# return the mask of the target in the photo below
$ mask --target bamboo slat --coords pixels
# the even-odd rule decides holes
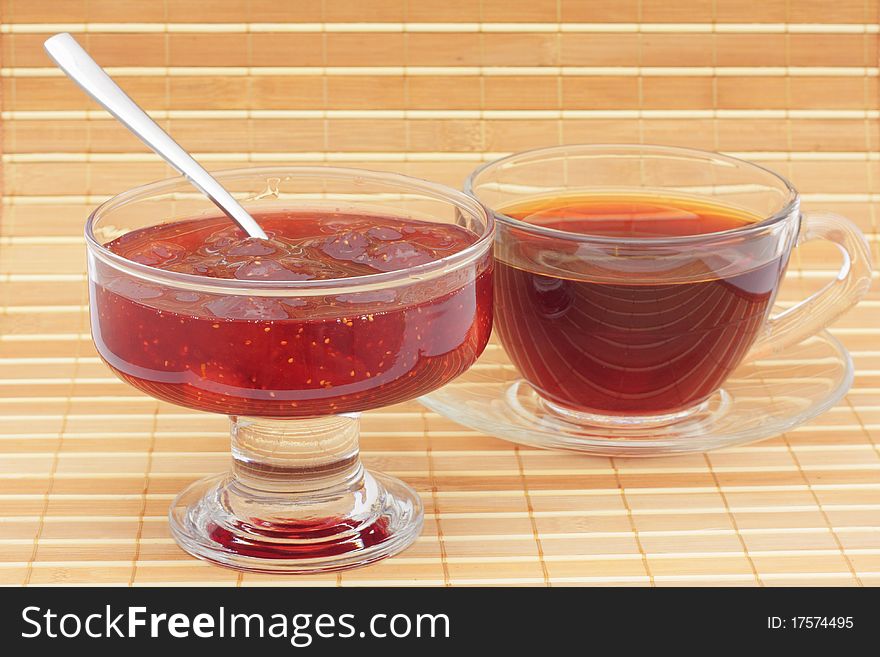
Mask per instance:
[[[730,152],[790,176],[803,193],[805,209],[837,211],[851,217],[867,234],[874,254],[880,257],[880,129],[880,27],[877,3],[860,0],[622,0],[328,0],[321,2],[206,0],[1,0],[0,10],[0,106],[2,194],[0,209],[0,584],[423,585],[880,585],[880,285],[833,329],[854,355],[856,382],[844,401],[810,424],[754,445],[707,454],[646,460],[581,457],[520,447],[471,431],[412,402],[365,414],[362,444],[366,464],[402,477],[418,488],[428,509],[425,533],[406,554],[362,570],[303,579],[240,574],[194,561],[173,544],[164,518],[171,498],[190,480],[223,469],[229,460],[225,420],[152,400],[114,378],[101,363],[89,338],[81,224],[97,203],[127,188],[171,174],[166,166],[59,75],[42,52],[42,41],[56,31],[71,31],[177,139],[213,169],[268,164],[337,164],[403,172],[457,186],[474,166],[509,152],[557,143],[601,142],[666,143]],[[779,300],[788,306],[828,281],[839,261],[831,247],[810,244],[794,258]],[[499,367],[501,347],[492,344],[478,368]]]

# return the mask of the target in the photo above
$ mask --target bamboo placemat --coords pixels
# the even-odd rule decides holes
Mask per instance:
[[[592,458],[521,448],[461,427],[412,403],[366,414],[362,444],[366,463],[416,485],[428,507],[424,536],[404,555],[361,570],[311,578],[244,575],[198,562],[178,549],[167,532],[166,509],[175,492],[197,477],[222,470],[229,459],[225,420],[153,401],[115,379],[99,361],[89,338],[81,226],[89,210],[107,196],[171,172],[52,68],[40,45],[51,32],[70,30],[183,144],[213,168],[269,163],[339,163],[404,172],[458,186],[472,167],[499,154],[547,144],[608,141],[676,144],[729,152],[760,162],[790,177],[803,192],[806,209],[833,209],[854,218],[878,250],[878,3],[859,0],[620,0],[331,0],[297,3],[272,0],[39,0],[2,0],[3,206],[0,221],[0,584],[433,585],[518,584],[677,585],[880,585],[880,290],[833,329],[854,354],[856,383],[845,401],[808,425],[760,444],[703,455],[651,460]],[[798,253],[781,299],[795,301],[828,279],[838,260],[832,249],[815,246]]]

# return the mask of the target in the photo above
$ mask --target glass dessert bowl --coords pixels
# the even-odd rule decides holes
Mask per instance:
[[[224,171],[216,175],[263,227],[270,240],[248,238],[181,177],[151,184],[117,195],[94,212],[86,225],[92,334],[100,356],[121,379],[152,397],[194,409],[231,416],[232,471],[195,482],[177,496],[170,510],[171,531],[182,548],[201,559],[245,570],[265,572],[322,572],[364,565],[400,551],[416,540],[424,517],[418,493],[394,477],[365,471],[358,454],[359,413],[409,400],[438,388],[468,369],[482,352],[491,333],[493,221],[479,203],[456,190],[400,175],[342,168],[287,167]]]

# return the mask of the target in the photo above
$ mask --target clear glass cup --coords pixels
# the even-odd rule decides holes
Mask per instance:
[[[506,352],[523,377],[512,385],[505,398],[535,425],[560,420],[560,426],[647,427],[666,426],[725,403],[724,381],[740,363],[776,353],[817,333],[864,296],[872,280],[869,250],[864,236],[849,220],[827,213],[800,213],[798,193],[786,179],[758,165],[711,152],[660,146],[628,145],[575,145],[532,150],[503,158],[477,169],[467,180],[464,189],[492,211],[496,219],[495,325]],[[569,232],[526,223],[507,214],[506,210],[572,196],[660,199],[672,197],[729,208],[759,219],[740,228],[690,235],[625,238]],[[792,248],[817,238],[837,244],[844,257],[839,275],[814,295],[782,313],[771,312]]]
[[[123,192],[96,209],[86,224],[92,334],[100,356],[120,378],[145,393],[170,403],[231,416],[232,471],[193,483],[178,496],[170,510],[171,529],[180,546],[199,558],[245,570],[268,572],[312,572],[337,570],[366,564],[398,552],[414,542],[423,524],[423,509],[417,492],[396,478],[366,471],[359,457],[359,413],[408,400],[440,387],[466,370],[479,357],[491,333],[493,220],[475,199],[443,186],[396,174],[327,167],[272,167],[217,172],[216,177],[253,213],[287,210],[391,216],[462,226],[476,235],[476,242],[449,256],[405,269],[357,277],[300,281],[249,281],[211,278],[158,269],[125,259],[104,246],[122,235],[174,219],[218,215],[217,209],[180,177]],[[348,358],[353,366],[341,381],[319,379],[330,359]],[[304,357],[312,375],[287,373],[286,365]]]

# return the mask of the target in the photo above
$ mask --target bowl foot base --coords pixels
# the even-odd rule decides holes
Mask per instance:
[[[414,490],[399,480],[386,475],[364,472],[360,486],[337,495],[255,491],[243,486],[231,473],[213,476],[194,482],[177,496],[169,512],[171,530],[178,544],[189,553],[203,560],[244,571],[270,573],[316,573],[342,570],[362,566],[401,552],[414,542],[421,530],[423,519],[422,501]]]

